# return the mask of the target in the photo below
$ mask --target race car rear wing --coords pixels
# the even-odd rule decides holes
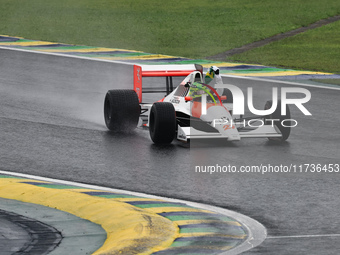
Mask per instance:
[[[134,89],[138,96],[140,104],[142,101],[142,93],[157,93],[164,92],[167,94],[171,93],[174,90],[172,77],[177,77],[181,76],[185,77],[194,71],[199,71],[203,74],[203,66],[195,64],[183,64],[179,65],[144,65],[140,66],[138,65],[134,65]],[[156,90],[153,88],[148,88],[142,85],[142,77],[166,77],[166,83],[165,90]]]

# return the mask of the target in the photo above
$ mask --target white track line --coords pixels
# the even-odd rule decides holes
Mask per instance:
[[[81,59],[102,62],[112,63],[116,63],[124,65],[139,65],[141,64],[134,63],[130,63],[119,61],[110,60],[104,59],[93,58],[80,56],[66,54],[60,53],[46,52],[30,50],[24,49],[7,47],[3,46],[0,46],[0,49],[16,51],[24,52],[29,53],[33,53],[37,54],[48,55],[64,57]]]
[[[118,63],[126,65],[142,65],[144,64],[128,62],[110,60],[94,58],[80,56],[64,54],[61,53],[45,52],[29,50],[24,49],[7,47],[3,46],[0,46],[0,49],[19,51],[23,52],[40,54],[65,57],[71,58],[75,58],[87,60],[88,60],[111,63]],[[330,85],[324,85],[326,86],[307,84],[294,82],[284,81],[275,80],[252,77],[245,77],[241,76],[227,75],[221,74],[222,77],[228,77],[241,79],[254,80],[260,81],[267,82],[282,84],[298,86],[302,86],[318,88],[336,90],[340,90],[340,87],[334,87]]]
[[[146,198],[159,199],[171,202],[178,202],[187,204],[187,205],[201,209],[207,210],[231,217],[239,222],[247,229],[248,235],[247,240],[238,246],[232,249],[220,254],[223,255],[236,255],[255,247],[262,243],[266,239],[267,235],[266,228],[262,224],[251,218],[245,215],[229,210],[217,207],[204,204],[187,201],[183,200],[175,199],[164,197],[151,195],[137,192],[133,192],[125,190],[121,190],[80,183],[73,182],[56,179],[37,176],[0,170],[0,174],[14,176],[18,177],[50,182],[56,182],[62,184],[82,187],[82,188],[99,190],[112,192],[119,193],[123,193],[131,195],[144,197]]]
[[[340,90],[340,86],[338,87],[334,87],[337,85],[331,86],[333,85],[324,84],[326,85],[317,85],[301,83],[296,82],[284,81],[280,80],[268,79],[253,77],[236,76],[230,75],[225,75],[221,74],[222,77],[227,77],[240,79],[249,80],[263,81],[264,82],[281,84],[298,86],[302,86],[309,87],[327,89],[336,90]]]
[[[267,239],[280,239],[297,238],[315,238],[332,237],[340,237],[340,234],[321,234],[319,235],[303,235],[281,236],[267,236]]]

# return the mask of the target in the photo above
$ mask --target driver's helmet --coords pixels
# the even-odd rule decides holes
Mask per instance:
[[[218,67],[214,66],[212,66],[212,68],[215,74],[218,75],[219,75],[219,71],[220,71]]]

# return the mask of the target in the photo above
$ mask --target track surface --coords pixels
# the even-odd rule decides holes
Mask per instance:
[[[46,56],[46,62],[34,62],[35,54],[23,54],[19,52],[1,50],[0,67],[0,91],[1,95],[0,108],[0,160],[1,170],[13,171],[136,191],[206,203],[235,210],[254,218],[266,226],[268,230],[268,238],[262,245],[244,254],[335,254],[340,248],[339,236],[340,232],[338,209],[340,205],[340,199],[338,187],[340,173],[275,173],[263,175],[259,173],[221,173],[217,174],[195,173],[195,165],[221,165],[248,166],[264,164],[282,165],[313,163],[318,164],[339,163],[340,151],[339,147],[340,137],[339,91],[316,88],[309,88],[313,97],[306,107],[314,115],[305,117],[298,109],[291,107],[292,116],[299,121],[298,127],[294,128],[288,142],[283,144],[273,144],[264,139],[246,139],[235,143],[198,142],[192,143],[190,148],[180,143],[175,143],[169,146],[156,146],[152,144],[147,131],[139,129],[128,135],[112,134],[107,131],[102,120],[102,103],[111,78],[108,74],[104,77],[98,70],[89,71],[88,61],[75,63],[61,57]],[[270,98],[272,85],[258,85],[254,83],[255,99],[255,107],[262,108],[266,100]]]
[[[26,254],[28,253],[34,255],[34,254],[39,255],[47,254],[54,250],[60,243],[62,238],[61,234],[53,227],[38,221],[13,213],[2,210],[0,210],[1,225],[2,229],[1,233],[6,233],[6,235],[1,237],[0,240],[1,254]]]

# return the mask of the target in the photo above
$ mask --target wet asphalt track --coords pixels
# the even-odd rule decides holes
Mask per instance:
[[[102,111],[103,99],[112,79],[109,74],[100,72],[102,63],[94,69],[90,61],[75,61],[60,57],[46,56],[45,61],[35,61],[35,55],[12,51],[0,50],[0,142],[0,162],[1,170],[12,171],[130,190],[206,203],[231,209],[250,216],[264,224],[268,230],[268,238],[263,244],[244,254],[337,254],[340,249],[340,218],[338,211],[340,204],[339,180],[340,173],[273,173],[269,174],[251,173],[195,173],[195,166],[221,165],[246,166],[269,164],[274,166],[311,163],[320,164],[339,163],[340,149],[340,126],[339,99],[340,91],[315,88],[309,88],[313,97],[306,106],[313,116],[305,116],[296,108],[291,108],[292,116],[299,121],[298,127],[294,128],[288,142],[281,144],[270,143],[265,139],[245,139],[239,142],[193,142],[190,149],[187,145],[176,142],[169,146],[156,146],[152,144],[147,130],[139,129],[129,135],[113,134],[107,131],[103,122]],[[276,85],[259,85],[254,83],[255,99],[255,107],[262,108],[265,102],[271,95],[271,87]]]

